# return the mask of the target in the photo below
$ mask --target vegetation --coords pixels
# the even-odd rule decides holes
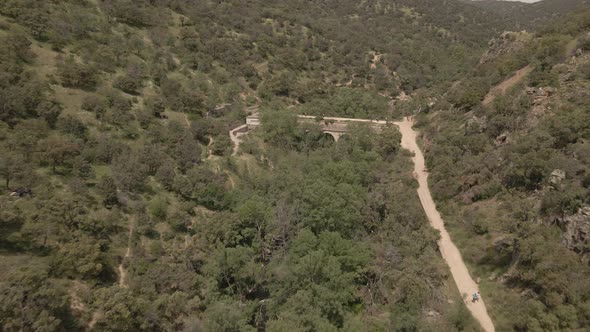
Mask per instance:
[[[501,328],[525,330],[585,329],[589,324],[587,266],[579,257],[589,251],[583,244],[568,249],[560,244],[557,227],[531,220],[574,214],[587,203],[587,110],[588,61],[582,56],[572,69],[567,61],[577,49],[588,50],[588,17],[583,12],[522,39],[523,47],[477,66],[488,39],[514,26],[511,19],[460,1],[404,0],[387,1],[286,1],[68,0],[64,1],[8,0],[0,4],[0,330],[13,331],[255,331],[458,331],[478,331],[437,252],[437,234],[428,224],[415,193],[410,156],[400,149],[401,134],[391,125],[378,132],[364,125],[350,125],[348,134],[336,142],[313,123],[299,124],[295,114],[388,119],[420,109],[425,137],[432,140],[428,153],[434,188],[454,231],[484,239],[467,258],[479,271],[510,270],[507,286],[484,281],[482,287],[498,287],[498,296],[489,295]],[[535,68],[525,82],[532,87],[553,87],[563,103],[539,119],[535,128],[527,122],[537,102],[519,87],[484,108],[479,104],[491,87],[527,64]],[[227,131],[243,123],[252,106],[261,107],[262,127],[248,135],[236,156]],[[480,201],[502,202],[497,224],[469,209]],[[546,182],[555,168],[565,171],[566,178],[549,189]],[[497,148],[494,139],[508,131],[520,136]],[[518,299],[509,288],[528,290],[531,295]],[[464,214],[467,227],[458,224],[457,213]],[[467,117],[487,118],[485,127]],[[499,254],[491,254],[490,241],[495,241]],[[448,95],[434,98],[453,85]],[[472,202],[461,203],[467,192]],[[470,174],[475,180],[460,182]]]
[[[588,264],[588,238],[571,236],[582,229],[582,224],[573,225],[573,221],[590,202],[587,175],[589,165],[588,150],[589,79],[583,73],[590,60],[583,50],[590,22],[590,12],[582,11],[547,26],[534,35],[505,37],[504,49],[509,51],[482,64],[436,104],[430,113],[420,118],[427,150],[428,163],[432,173],[431,186],[446,215],[446,219],[455,239],[463,242],[464,256],[472,265],[491,299],[490,303],[498,330],[545,331],[589,328],[588,307],[590,297],[588,279],[581,276],[590,272]],[[481,102],[492,86],[511,76],[515,70],[530,66],[532,71],[485,106]],[[482,82],[483,88],[471,82]]]

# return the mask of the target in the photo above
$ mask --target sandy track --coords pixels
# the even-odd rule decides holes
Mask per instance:
[[[425,212],[433,227],[440,231],[441,238],[438,243],[441,254],[448,265],[454,280],[461,294],[467,294],[469,300],[466,304],[471,313],[479,322],[486,332],[491,332],[495,331],[493,323],[487,312],[483,299],[475,303],[470,302],[472,294],[478,290],[478,286],[471,277],[463,261],[460,253],[458,249],[451,240],[449,233],[445,229],[443,220],[437,210],[428,186],[428,173],[426,170],[424,157],[417,144],[416,138],[418,133],[412,129],[413,121],[406,119],[404,121],[395,123],[400,129],[402,136],[402,148],[406,149],[414,153],[413,161],[414,163],[414,175],[419,183],[418,195]]]

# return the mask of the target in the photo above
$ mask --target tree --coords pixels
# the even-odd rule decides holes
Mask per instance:
[[[80,153],[80,149],[78,145],[72,142],[64,136],[53,135],[43,140],[39,143],[42,153],[42,157],[45,161],[49,162],[52,167],[54,174],[57,166],[63,166],[67,162]]]
[[[51,331],[65,329],[67,324],[76,329],[77,324],[69,319],[70,311],[65,286],[49,276],[49,269],[47,265],[37,260],[30,260],[19,269],[10,270],[0,283],[0,293],[3,294],[0,309],[0,324],[4,329],[13,330],[44,331]]]
[[[226,203],[225,180],[223,176],[216,174],[206,166],[202,165],[202,166],[193,167],[186,172],[186,175],[177,174],[174,180],[174,190],[186,199],[194,200],[210,209],[220,209],[224,207]]]
[[[136,95],[143,86],[143,82],[140,78],[132,77],[129,75],[123,75],[116,78],[113,83],[113,87],[117,88],[124,92],[131,94]]]
[[[58,64],[58,75],[60,76],[63,86],[88,90],[93,89],[96,87],[98,80],[98,71],[92,66],[79,63],[75,60],[73,56],[69,56],[66,60]]]
[[[149,168],[140,158],[137,151],[129,149],[125,154],[120,154],[114,158],[112,166],[114,178],[116,179],[117,187],[126,191],[137,192],[142,190],[146,181],[146,179],[149,173]]]
[[[66,276],[74,278],[97,279],[107,268],[106,258],[101,249],[100,243],[89,237],[78,234],[73,242],[66,243],[60,246],[53,258],[53,265],[54,273],[61,276]]]
[[[167,160],[159,167],[155,175],[159,182],[168,190],[172,189],[174,181],[174,177],[176,176],[175,167],[172,161]]]
[[[3,149],[0,152],[3,156],[0,160],[0,175],[5,181],[5,188],[7,191],[10,187],[10,182],[13,180],[23,176],[26,168],[26,164],[23,157],[16,153],[10,152]]]
[[[117,192],[117,188],[115,180],[109,176],[102,176],[97,185],[97,188],[103,197],[103,204],[108,207],[112,206],[118,203]]]
[[[376,141],[376,148],[383,158],[386,159],[397,152],[400,148],[401,142],[401,134],[397,128],[393,126],[388,126],[381,129],[377,136]]]
[[[233,331],[248,332],[253,332],[255,329],[248,324],[252,309],[251,306],[247,307],[244,307],[237,302],[230,300],[222,300],[211,305],[206,311],[204,324],[206,331],[235,332]]]
[[[145,317],[150,311],[150,303],[144,298],[133,294],[131,290],[115,286],[110,287],[100,288],[94,293],[94,299],[92,306],[103,313],[96,322],[95,328],[99,330],[110,331],[154,330],[153,321]]]
[[[81,139],[85,139],[88,129],[84,123],[77,118],[70,115],[66,115],[58,119],[58,127],[61,131],[65,133]]]
[[[262,111],[262,127],[264,140],[275,145],[285,148],[291,147],[292,141],[295,135],[295,131],[297,127],[297,118],[295,113],[287,110],[281,110],[277,111]]]
[[[185,133],[181,140],[177,145],[177,149],[176,154],[179,165],[182,170],[186,170],[198,164],[201,160],[202,149],[190,133]]]
[[[233,145],[231,140],[229,136],[227,135],[220,135],[216,136],[211,145],[211,152],[215,155],[222,156],[226,154],[227,152],[231,151],[231,149]]]

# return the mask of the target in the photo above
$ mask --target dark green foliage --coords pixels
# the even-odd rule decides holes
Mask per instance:
[[[463,109],[468,110],[481,103],[488,91],[491,85],[483,79],[475,79],[460,83],[462,84],[453,90],[450,96],[449,101],[457,107]]]
[[[379,152],[384,159],[386,159],[391,156],[393,156],[399,151],[401,142],[401,135],[398,129],[392,125],[385,128],[380,132],[376,139],[376,145]]]
[[[173,187],[175,191],[183,197],[187,199],[193,200],[211,209],[219,209],[225,206],[225,198],[224,181],[223,176],[216,174],[209,169],[203,166],[199,166],[188,169],[185,175],[179,174],[175,175]]]
[[[58,250],[53,265],[52,271],[55,275],[64,276],[71,278],[96,278],[102,274],[106,266],[105,261],[106,259],[100,245],[96,240],[86,237],[81,237],[75,242],[67,243]]]
[[[387,105],[387,99],[375,93],[367,93],[359,89],[347,88],[337,89],[334,95],[327,98],[312,100],[303,107],[302,112],[309,115],[349,117],[356,118],[384,119],[386,115]]]
[[[231,140],[228,135],[221,135],[214,138],[213,142],[210,147],[211,148],[211,152],[215,155],[221,156],[226,155],[232,151],[233,145],[232,141]]]
[[[0,325],[6,330],[28,330],[47,331],[63,329],[68,325],[70,319],[65,285],[49,277],[47,265],[43,261],[35,260],[20,270],[15,270],[5,275],[0,283],[0,292],[2,296],[2,304],[0,308]]]

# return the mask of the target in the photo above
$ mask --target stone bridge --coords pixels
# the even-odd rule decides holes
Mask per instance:
[[[341,136],[348,132],[348,125],[351,123],[367,123],[374,129],[378,131],[383,126],[388,124],[387,121],[363,119],[332,117],[321,117],[302,115],[298,115],[298,123],[308,123],[319,124],[323,132],[332,136],[336,142]],[[258,112],[247,117],[246,122],[246,127],[242,129],[248,131],[256,128],[261,125],[261,117]]]

